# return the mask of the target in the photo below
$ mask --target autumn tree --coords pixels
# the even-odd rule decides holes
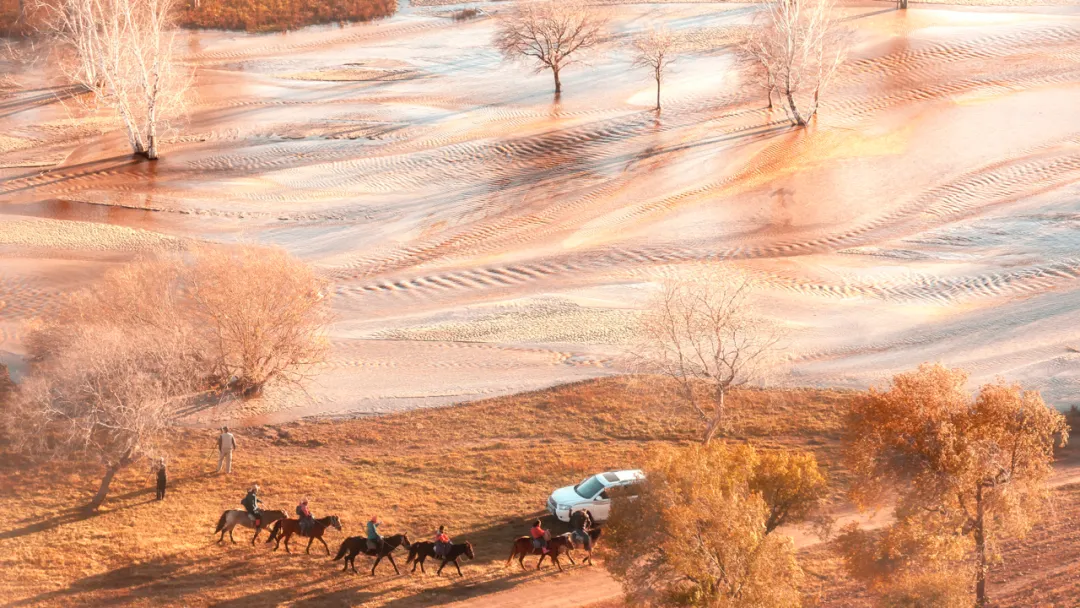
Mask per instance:
[[[716,444],[661,448],[656,451],[645,468],[647,480],[635,487],[636,499],[616,492],[605,532],[605,565],[623,585],[634,606],[698,605],[733,607],[791,607],[800,605],[799,585],[803,575],[796,561],[794,544],[789,537],[770,533],[769,524],[776,511],[755,487],[763,479],[775,480],[785,476],[769,469],[783,459],[765,458],[751,446]]]
[[[21,448],[34,453],[78,460],[89,458],[103,466],[103,477],[88,507],[95,510],[104,502],[114,476],[152,451],[168,429],[178,404],[196,390],[198,375],[192,360],[185,355],[183,344],[123,331],[117,327],[95,325],[69,328],[72,333],[54,356],[39,364],[20,388],[5,416],[5,426],[19,430],[13,434]]]
[[[630,350],[633,363],[643,372],[660,374],[674,381],[683,405],[690,408],[704,424],[702,443],[710,442],[718,432],[730,428],[732,416],[727,403],[727,394],[730,390],[761,378],[773,362],[782,334],[778,328],[757,312],[748,298],[750,285],[745,281],[738,282],[720,273],[704,272],[683,280],[666,281],[642,317],[637,340]]]
[[[532,62],[537,73],[550,69],[553,75],[556,95],[560,95],[562,88],[560,74],[565,67],[580,61],[583,56],[601,42],[607,20],[593,8],[577,1],[543,0],[531,0],[519,3],[498,15],[498,25],[494,43],[497,49],[508,59]]]
[[[769,96],[769,107],[772,107],[772,94],[775,90],[786,103],[785,108],[794,123],[804,127],[817,113],[822,92],[826,89],[846,55],[845,36],[834,14],[832,0],[768,0],[763,21],[748,32],[747,37],[741,45],[742,52],[750,57]]]
[[[967,373],[937,365],[923,365],[917,370],[895,376],[887,391],[872,390],[853,406],[848,418],[846,460],[853,476],[851,498],[862,508],[881,504],[888,498],[895,499],[895,521],[879,542],[891,545],[883,553],[898,571],[905,556],[951,560],[971,560],[977,606],[987,606],[986,575],[998,539],[1025,534],[1045,510],[1055,442],[1064,445],[1069,435],[1064,416],[1046,405],[1039,394],[1001,381],[982,386],[974,397],[966,390]]]
[[[161,135],[169,128],[170,120],[183,112],[184,95],[190,76],[174,58],[175,28],[172,21],[176,0],[39,0],[38,5],[43,16],[43,29],[58,47],[60,72],[73,84],[81,87],[91,94],[91,104],[108,106],[123,125],[133,153],[152,159],[158,158]]]
[[[829,483],[813,452],[787,450],[757,452],[757,461],[749,487],[760,494],[768,507],[768,516],[765,523],[766,533],[770,533],[781,526],[809,521],[824,525],[829,523],[827,514],[821,510],[828,495]]]
[[[670,64],[675,61],[678,51],[678,40],[665,28],[653,28],[646,33],[633,39],[634,67],[644,68],[649,70],[656,83],[656,112],[661,111],[661,84]]]
[[[328,286],[310,267],[278,248],[245,245],[236,247],[197,246],[185,253],[166,253],[144,258],[111,271],[97,284],[70,295],[57,309],[30,326],[26,340],[31,369],[29,380],[18,391],[6,422],[27,440],[22,447],[64,458],[95,457],[104,467],[104,478],[90,506],[99,507],[114,476],[156,446],[187,402],[214,394],[258,395],[270,382],[302,383],[327,354],[325,328],[330,318]]]

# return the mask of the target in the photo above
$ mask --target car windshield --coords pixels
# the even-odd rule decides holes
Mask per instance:
[[[592,498],[601,490],[606,486],[600,481],[599,476],[593,476],[584,481],[573,488],[582,497],[588,499]]]

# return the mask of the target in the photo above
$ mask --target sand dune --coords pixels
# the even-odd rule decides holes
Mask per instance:
[[[605,54],[565,72],[563,98],[553,101],[549,77],[503,61],[490,46],[492,18],[453,21],[441,6],[407,6],[386,22],[267,35],[190,33],[186,61],[199,66],[197,106],[154,168],[124,159],[116,139],[75,128],[53,98],[32,93],[47,84],[27,67],[12,76],[26,91],[4,89],[12,109],[0,115],[0,167],[0,191],[3,310],[0,349],[20,351],[18,325],[57,290],[50,273],[30,284],[18,278],[28,260],[78,260],[82,281],[91,281],[109,260],[93,257],[175,246],[186,238],[232,241],[243,238],[281,244],[317,265],[336,285],[335,355],[308,400],[272,399],[256,413],[277,420],[310,413],[370,412],[447,403],[619,371],[619,356],[639,310],[659,279],[701,264],[722,264],[755,280],[757,299],[794,335],[786,383],[865,386],[927,359],[968,366],[979,381],[1003,374],[1042,389],[1059,408],[1077,403],[1076,352],[1080,342],[1080,258],[1076,248],[1080,211],[1080,8],[1065,3],[971,8],[917,4],[903,13],[878,3],[844,7],[856,45],[824,101],[817,125],[798,131],[735,71],[729,47],[733,29],[751,22],[756,4],[611,3],[612,37]],[[665,84],[663,114],[651,113],[652,85],[645,74],[631,70],[621,40],[656,21],[693,43]],[[41,201],[75,201],[64,216]],[[115,206],[115,216],[85,211]],[[480,4],[489,15],[501,5]]]

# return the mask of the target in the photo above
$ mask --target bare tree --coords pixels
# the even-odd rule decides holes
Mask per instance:
[[[656,112],[661,111],[661,84],[668,66],[675,61],[678,50],[677,39],[665,28],[654,29],[634,39],[633,44],[634,57],[633,66],[640,68],[647,68],[651,71],[656,83]]]
[[[592,8],[573,0],[566,1],[550,0],[533,0],[516,5],[505,13],[500,13],[498,27],[494,43],[497,49],[508,59],[529,61],[533,62],[538,73],[550,68],[554,78],[556,96],[562,91],[560,73],[565,67],[579,61],[581,56],[600,43],[606,22],[605,18]]]
[[[758,379],[767,368],[781,338],[779,328],[757,313],[748,300],[749,283],[745,282],[734,283],[720,274],[704,273],[687,280],[667,282],[643,318],[638,342],[630,355],[643,371],[664,375],[675,381],[685,405],[693,409],[705,425],[702,442],[709,443],[717,432],[729,426],[731,421],[725,398],[730,389]]]
[[[785,108],[794,123],[803,127],[817,114],[821,94],[828,85],[846,54],[845,37],[834,15],[832,0],[770,0],[766,5],[765,22],[749,34],[742,46],[743,52],[750,56],[759,68],[763,85],[769,93],[769,106],[772,107],[772,94],[774,89],[786,103]]]
[[[114,476],[154,449],[169,427],[176,401],[181,400],[193,390],[196,376],[187,364],[182,348],[173,348],[158,339],[150,340],[141,335],[114,327],[86,326],[69,329],[74,332],[57,356],[38,366],[20,389],[6,415],[5,425],[19,430],[14,435],[24,447],[40,453],[53,453],[68,458],[88,456],[98,461],[105,470],[99,488],[88,507],[95,510],[104,502]]]
[[[182,114],[184,95],[189,78],[173,59],[175,30],[171,19],[176,0],[39,0],[45,30],[57,43],[62,73],[73,83],[92,93],[92,103],[105,105],[113,110],[124,126],[133,152],[152,160],[158,158],[160,134],[168,128],[170,119]]]
[[[311,375],[316,365],[324,361],[329,346],[324,333],[331,316],[329,306],[329,286],[306,264],[281,249],[248,245],[235,248],[208,247],[195,250],[191,263],[184,268],[184,284],[193,304],[196,323],[213,358],[213,374],[234,390],[245,396],[259,395],[268,383],[276,381],[299,384]]]

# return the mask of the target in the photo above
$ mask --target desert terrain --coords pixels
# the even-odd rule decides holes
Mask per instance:
[[[335,286],[332,358],[305,394],[287,393],[201,411],[188,422],[280,423],[309,415],[356,415],[462,402],[624,372],[623,354],[637,316],[659,280],[701,265],[717,265],[753,281],[755,300],[790,332],[778,385],[862,388],[928,359],[968,368],[977,382],[1003,375],[1042,391],[1047,401],[1064,410],[1078,402],[1080,264],[1075,249],[1080,187],[1080,8],[1069,3],[917,4],[905,12],[878,1],[843,6],[853,45],[811,128],[795,129],[737,69],[731,33],[754,19],[758,5],[732,3],[609,3],[610,37],[588,63],[566,69],[562,96],[554,100],[550,76],[504,60],[490,44],[499,3],[475,3],[477,18],[454,19],[462,5],[402,6],[384,21],[270,34],[186,31],[183,61],[197,68],[190,109],[155,164],[133,161],[107,119],[73,105],[34,50],[15,45],[0,85],[0,355],[19,374],[25,321],[134,254],[200,241],[276,243],[315,265]],[[662,23],[689,45],[664,84],[662,114],[651,110],[655,90],[648,74],[630,67],[625,38]]]

